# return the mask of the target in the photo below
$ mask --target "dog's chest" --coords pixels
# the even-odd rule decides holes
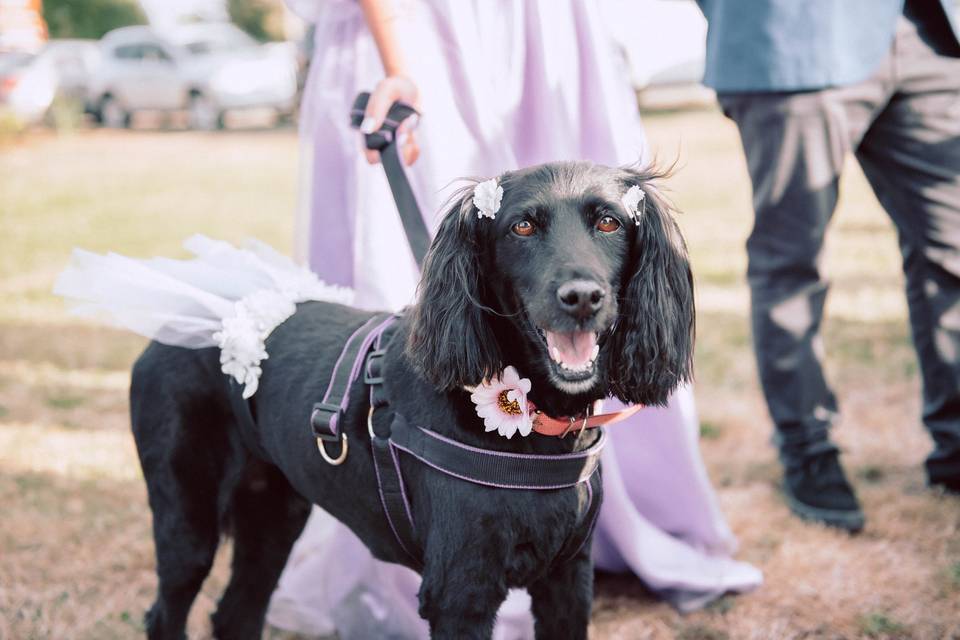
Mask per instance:
[[[593,524],[588,521],[590,501],[601,499],[583,483],[575,487],[550,491],[520,492],[505,490],[480,492],[471,499],[462,503],[459,511],[469,544],[479,550],[488,558],[491,568],[500,563],[509,587],[524,587],[541,578],[552,565],[566,560],[571,553],[578,551],[570,545],[582,539],[583,530]]]

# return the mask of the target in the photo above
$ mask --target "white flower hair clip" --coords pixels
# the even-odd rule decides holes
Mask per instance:
[[[483,381],[480,385],[472,389],[471,399],[475,405],[476,414],[484,420],[485,432],[496,431],[501,435],[509,439],[518,431],[522,437],[528,436],[533,428],[533,422],[528,409],[527,395],[532,387],[529,379],[521,378],[514,366],[507,366],[498,377]]]
[[[638,185],[632,185],[622,197],[621,201],[628,213],[633,219],[635,224],[639,225],[641,213],[641,204],[645,202],[645,193]]]
[[[494,219],[500,207],[503,194],[503,188],[499,186],[497,178],[493,178],[484,182],[477,184],[473,192],[473,203],[478,211],[478,218],[487,217]]]

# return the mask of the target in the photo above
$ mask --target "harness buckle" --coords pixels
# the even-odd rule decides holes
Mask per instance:
[[[368,385],[382,385],[384,381],[382,369],[382,359],[386,353],[386,349],[377,349],[369,352],[364,368],[364,383]]]
[[[310,418],[310,423],[315,436],[319,440],[332,443],[341,440],[340,423],[343,417],[343,409],[338,405],[326,403],[315,403]]]

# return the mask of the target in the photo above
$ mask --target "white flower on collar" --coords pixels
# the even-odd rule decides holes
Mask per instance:
[[[496,430],[500,435],[510,439],[517,431],[524,437],[532,433],[533,423],[528,411],[527,395],[532,387],[529,379],[521,378],[514,366],[507,366],[498,377],[483,382],[472,390],[471,399],[476,406],[476,413],[483,421],[487,432]]]
[[[622,197],[621,201],[628,213],[633,219],[635,224],[639,225],[641,213],[640,206],[645,200],[645,193],[638,185],[632,185]]]
[[[497,178],[493,178],[484,182],[477,184],[473,192],[473,204],[478,210],[478,218],[487,217],[494,219],[496,214],[500,207],[503,194],[503,188],[499,186]]]

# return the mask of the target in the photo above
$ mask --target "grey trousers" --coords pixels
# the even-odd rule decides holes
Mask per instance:
[[[853,150],[878,199],[897,227],[913,338],[923,381],[923,419],[936,445],[926,464],[931,480],[960,476],[960,57],[960,48],[941,22],[908,15],[901,19],[890,54],[873,76],[860,84],[809,92],[719,95],[724,112],[738,125],[753,186],[755,224],[747,243],[753,337],[760,379],[784,457],[824,448],[828,429],[837,412],[836,399],[823,375],[820,329],[827,287],[819,265],[825,230],[837,204],[839,178],[846,154]]]

